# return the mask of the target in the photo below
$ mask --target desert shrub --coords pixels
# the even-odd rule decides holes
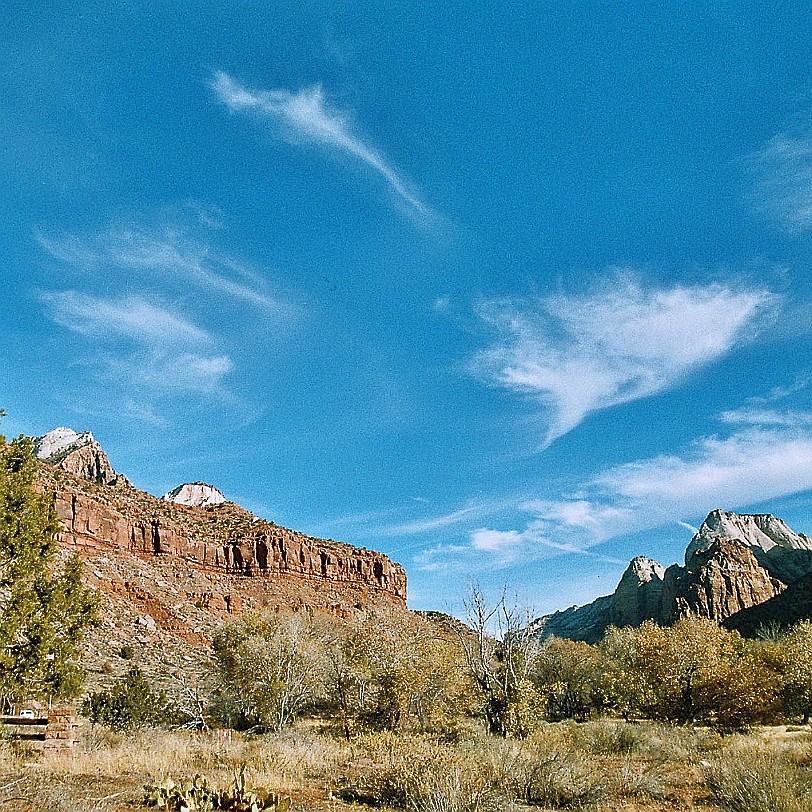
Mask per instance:
[[[375,805],[387,805],[419,812],[481,812],[502,807],[503,799],[493,786],[489,765],[470,751],[412,736],[385,734],[361,739],[365,759],[350,766],[339,794],[343,799]]]
[[[152,688],[140,669],[133,667],[124,678],[118,681],[110,690],[91,693],[82,705],[82,712],[91,722],[103,724],[118,731],[147,726],[172,726],[180,723],[179,712],[169,701],[165,693]]]
[[[279,732],[294,722],[299,714],[314,706],[323,693],[323,665],[324,651],[309,619],[303,615],[266,613],[245,615],[221,628],[214,637],[213,646],[219,673],[219,693],[213,711],[219,721],[237,729],[265,729]]]
[[[717,750],[721,745],[721,736],[712,729],[685,727],[646,721],[633,723],[607,719],[600,719],[577,725],[570,724],[566,728],[574,748],[594,755],[607,756],[634,756],[658,763],[693,760],[702,755]]]
[[[549,753],[538,753],[528,758],[521,773],[523,785],[517,799],[531,805],[559,809],[579,808],[603,800],[607,797],[607,784],[604,776],[598,772],[585,756],[577,752],[560,751]]]
[[[571,733],[574,745],[588,753],[598,755],[628,755],[639,751],[645,739],[645,735],[642,730],[640,725],[608,719],[601,719],[582,725],[570,726]]]
[[[717,756],[705,770],[706,781],[715,798],[724,808],[737,812],[803,812],[812,806],[812,772],[795,762],[785,754],[753,749],[747,752],[731,747]]]

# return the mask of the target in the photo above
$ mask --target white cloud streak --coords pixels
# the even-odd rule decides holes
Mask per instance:
[[[113,270],[139,271],[153,277],[159,276],[162,282],[170,280],[183,284],[192,284],[254,306],[273,315],[284,315],[291,307],[270,294],[263,279],[236,260],[212,250],[207,244],[185,237],[181,230],[173,227],[165,227],[157,229],[113,228],[93,238],[82,239],[72,234],[59,238],[37,237],[41,247],[55,259],[89,273]]]
[[[42,295],[42,299],[48,307],[55,322],[77,333],[97,338],[124,337],[156,347],[177,344],[209,344],[213,340],[208,333],[181,316],[165,308],[131,295],[115,299],[104,298],[69,290],[62,292],[50,292]]]
[[[500,333],[496,344],[475,357],[472,367],[492,382],[541,402],[549,421],[542,449],[577,426],[591,413],[660,393],[680,383],[687,375],[719,359],[743,341],[760,316],[777,298],[763,289],[735,289],[721,285],[646,289],[626,276],[618,278],[593,293],[581,295],[554,295],[529,302],[489,301],[480,308],[481,317]]]
[[[623,536],[675,523],[693,534],[698,529],[685,519],[701,519],[716,507],[732,510],[746,508],[770,500],[812,490],[812,413],[797,411],[769,411],[742,410],[723,414],[724,419],[736,413],[736,420],[726,420],[737,428],[725,437],[712,436],[701,438],[679,454],[657,456],[608,468],[589,480],[568,498],[530,500],[518,506],[529,517],[519,528],[497,529],[481,526],[467,532],[467,544],[438,544],[414,558],[418,566],[429,571],[443,568],[471,569],[486,556],[487,566],[506,567],[556,555],[584,555],[615,564],[626,563],[594,550],[595,545]]]
[[[479,516],[489,511],[481,505],[471,505],[442,515],[425,519],[412,521],[384,528],[379,532],[383,535],[399,536],[406,535],[418,535],[454,525],[470,519],[475,516]]]
[[[222,379],[233,370],[233,363],[227,355],[216,352],[214,338],[207,332],[182,316],[159,304],[131,295],[118,298],[99,297],[75,291],[46,292],[40,296],[51,318],[56,324],[96,342],[103,349],[87,359],[102,369],[106,379],[156,393],[186,393],[209,394],[221,393]],[[127,345],[113,354],[107,348],[116,340]]]
[[[812,136],[808,133],[798,133],[784,132],[772,138],[764,148],[751,157],[751,164],[757,179],[758,206],[787,230],[793,233],[799,233],[812,229]]]
[[[553,538],[578,538],[581,546],[593,545],[621,535],[653,528],[674,522],[691,529],[685,518],[701,518],[716,507],[733,510],[812,490],[812,414],[790,411],[782,421],[778,412],[752,413],[751,424],[744,425],[745,413],[738,414],[737,429],[726,437],[710,436],[699,439],[681,454],[661,455],[609,468],[585,484],[578,496],[558,501],[538,501],[528,505],[536,514],[536,527],[544,527]]]
[[[258,114],[275,122],[283,138],[293,143],[310,143],[348,155],[360,161],[384,178],[392,190],[409,208],[422,217],[430,216],[432,212],[409,187],[407,183],[379,152],[354,134],[348,115],[329,106],[320,84],[293,93],[287,90],[251,90],[238,83],[223,71],[216,71],[211,86],[219,100],[233,112]]]

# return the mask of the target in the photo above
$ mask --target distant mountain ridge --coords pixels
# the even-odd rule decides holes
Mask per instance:
[[[575,606],[536,619],[530,627],[541,639],[553,636],[596,643],[610,626],[638,626],[650,619],[664,626],[690,615],[706,617],[750,632],[755,630],[758,617],[781,623],[782,607],[787,607],[788,622],[795,622],[812,603],[806,593],[812,589],[812,538],[791,529],[780,519],[769,514],[739,514],[716,509],[710,513],[687,547],[684,567],[676,564],[666,568],[645,557],[634,558],[624,573],[615,592],[583,606]]]
[[[162,497],[163,501],[198,507],[204,507],[210,505],[221,504],[227,501],[222,492],[215,487],[203,482],[185,483],[171,490]]]

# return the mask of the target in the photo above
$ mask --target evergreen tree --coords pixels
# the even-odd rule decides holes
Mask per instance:
[[[152,688],[147,679],[137,667],[133,668],[109,690],[92,693],[85,701],[82,707],[82,713],[93,722],[104,724],[114,730],[121,731],[147,726],[171,726],[180,723],[182,714],[170,702],[165,692]]]
[[[15,703],[30,699],[73,698],[80,692],[84,672],[74,661],[88,626],[95,621],[98,605],[97,595],[81,583],[81,561],[75,555],[59,570],[55,568],[57,548],[54,537],[59,525],[52,494],[35,492],[36,462],[31,438],[20,437],[8,444],[0,435],[0,706],[8,712]]]

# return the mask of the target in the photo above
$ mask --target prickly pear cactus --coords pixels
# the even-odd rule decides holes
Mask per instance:
[[[208,812],[221,809],[225,812],[289,812],[291,805],[291,799],[271,791],[259,789],[253,790],[248,789],[245,774],[245,766],[243,766],[228,789],[211,788],[205,776],[197,774],[190,780],[176,784],[170,777],[160,784],[145,785],[144,804],[151,807],[168,812]]]

